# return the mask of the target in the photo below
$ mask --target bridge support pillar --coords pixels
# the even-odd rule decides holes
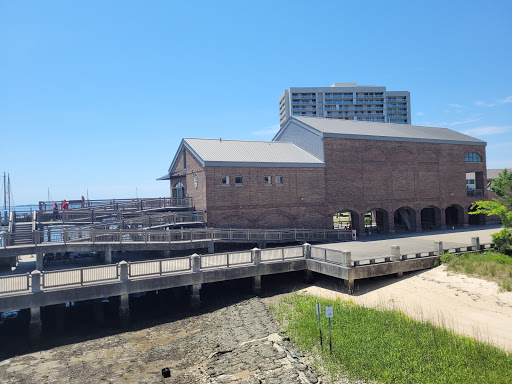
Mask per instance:
[[[30,310],[30,325],[29,323],[30,331],[30,339],[33,343],[34,342],[38,341],[41,337],[42,333],[42,323],[40,315],[40,307],[31,307]]]
[[[100,325],[104,323],[104,318],[103,303],[102,305],[103,299],[96,299],[93,304],[94,316],[96,323]]]
[[[120,321],[123,328],[125,328],[129,326],[130,322],[130,317],[129,298],[129,294],[124,294],[120,296],[119,315]]]
[[[211,241],[210,243],[209,241],[208,248],[208,253],[211,254],[215,253],[215,248],[214,244],[215,245],[213,241]]]
[[[200,284],[195,284],[191,286],[191,288],[190,305],[192,310],[196,311],[200,309]]]
[[[41,248],[37,247],[36,250],[36,270],[42,271],[43,269],[43,251]]]
[[[348,293],[352,295],[354,292],[354,279],[347,279],[349,280],[344,280],[345,286],[347,289]]]
[[[253,285],[252,287],[253,293],[258,295],[260,294],[262,290],[261,281],[261,275],[257,275],[253,277]]]
[[[314,275],[312,270],[306,269],[304,272],[304,279],[305,283],[310,284],[314,282]]]
[[[259,242],[257,245],[258,248],[261,249],[266,249],[266,244],[267,246],[266,242]]]
[[[164,250],[163,253],[163,257],[166,258],[170,258],[171,256],[171,250]]]
[[[105,264],[111,264],[112,262],[112,250],[109,246],[106,250],[101,252],[100,255],[101,259],[104,263]]]

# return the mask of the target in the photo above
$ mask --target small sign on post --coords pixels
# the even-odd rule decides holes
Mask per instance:
[[[321,349],[323,346],[322,336],[321,325],[321,307],[319,302],[317,302],[316,307],[316,313],[318,317],[319,325],[320,339]]]
[[[330,353],[332,353],[332,347],[331,328],[331,318],[333,318],[333,307],[329,306],[327,306],[326,309],[326,318],[328,318],[329,330],[329,341]]]
[[[352,240],[355,241],[357,240],[357,232],[356,230],[352,230]]]

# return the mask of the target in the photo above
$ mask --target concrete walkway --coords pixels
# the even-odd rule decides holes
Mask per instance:
[[[476,227],[451,230],[434,231],[430,231],[422,233],[402,234],[363,238],[350,242],[331,243],[318,245],[319,247],[331,249],[352,251],[352,260],[361,260],[390,255],[391,245],[399,245],[402,254],[434,251],[434,241],[442,241],[444,249],[459,247],[463,247],[471,245],[471,237],[480,237],[480,244],[491,243],[492,241],[491,234],[499,232],[501,228],[500,226],[480,226]]]

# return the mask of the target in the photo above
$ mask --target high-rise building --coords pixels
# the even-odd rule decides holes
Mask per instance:
[[[279,100],[280,122],[281,127],[290,116],[306,116],[377,122],[383,122],[399,124],[411,124],[410,93],[406,91],[387,91],[385,87],[356,85],[358,83],[335,83],[328,87],[293,87],[284,91]]]

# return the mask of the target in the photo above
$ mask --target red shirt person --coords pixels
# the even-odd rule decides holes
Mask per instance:
[[[67,210],[69,207],[69,205],[67,201],[65,199],[62,204],[62,208],[60,209],[65,210]]]

